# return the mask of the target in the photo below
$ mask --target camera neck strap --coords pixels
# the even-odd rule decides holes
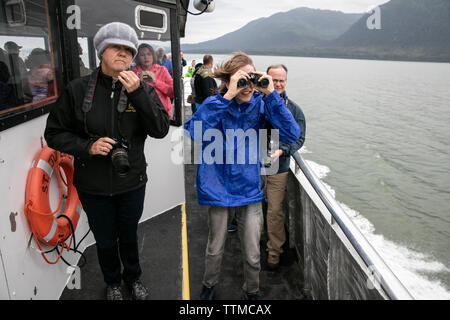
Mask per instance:
[[[83,113],[87,113],[91,110],[93,102],[95,91],[97,85],[100,72],[100,68],[98,68],[96,72],[91,73],[88,84],[86,92],[84,98],[82,108]],[[122,113],[127,109],[127,97],[125,93],[125,88],[123,85],[120,92],[119,100],[117,106],[117,112]]]
[[[95,89],[97,85],[100,68],[99,69],[98,67],[97,72],[92,72],[90,76],[86,92],[84,98],[82,108],[83,113],[88,113],[91,109],[94,97]]]
[[[100,72],[100,68],[98,68],[96,72],[92,72],[89,79],[86,92],[84,98],[83,102],[82,109],[84,116],[84,128],[86,133],[90,136],[93,136],[89,132],[87,126],[87,113],[91,110],[93,102],[96,87],[97,87]],[[119,114],[119,119],[121,118],[120,115],[126,110],[127,106],[127,97],[125,93],[125,88],[123,85],[119,94],[119,98],[117,106],[117,110]]]

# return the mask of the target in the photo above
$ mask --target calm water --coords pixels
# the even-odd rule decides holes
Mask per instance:
[[[284,63],[289,69],[287,90],[289,97],[302,107],[308,123],[303,157],[335,194],[336,198],[380,254],[416,298],[450,299],[450,80],[450,64],[285,57],[253,56],[256,68],[263,72],[269,64]],[[193,58],[199,61],[202,55],[186,55],[189,64]],[[215,64],[229,57],[216,55]]]

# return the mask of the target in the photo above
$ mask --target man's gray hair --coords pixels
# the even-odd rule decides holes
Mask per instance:
[[[287,67],[283,64],[278,64],[276,65],[272,65],[268,67],[266,73],[268,73],[270,69],[272,69],[283,68],[286,72],[287,75],[288,71]]]

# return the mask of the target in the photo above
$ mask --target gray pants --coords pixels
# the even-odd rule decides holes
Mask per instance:
[[[248,293],[255,293],[259,291],[260,255],[260,238],[263,225],[263,216],[261,202],[239,207],[209,207],[208,216],[209,233],[205,261],[205,271],[203,279],[203,284],[207,287],[214,287],[218,282],[227,234],[228,218],[235,215],[238,226],[238,230],[243,258],[245,282],[244,281],[243,290]]]

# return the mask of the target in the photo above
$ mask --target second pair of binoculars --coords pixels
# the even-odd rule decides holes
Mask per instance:
[[[237,86],[238,88],[242,88],[248,86],[252,82],[255,86],[263,88],[267,88],[269,84],[269,80],[265,78],[263,79],[259,79],[263,76],[262,75],[253,73],[248,73],[249,77],[250,78],[242,78],[238,80]]]

